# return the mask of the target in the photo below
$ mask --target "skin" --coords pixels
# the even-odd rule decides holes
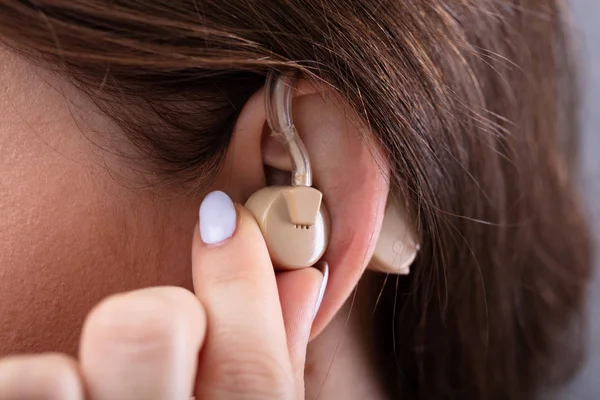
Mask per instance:
[[[189,265],[191,242],[189,238],[194,224],[198,206],[188,199],[157,200],[161,194],[136,188],[136,177],[110,149],[124,142],[117,134],[102,135],[103,132],[118,132],[109,119],[99,114],[87,98],[63,81],[2,49],[0,53],[0,109],[5,110],[0,116],[0,190],[0,299],[0,354],[44,351],[50,348],[71,353],[76,353],[81,323],[91,307],[109,294],[159,284],[192,287]]]
[[[334,398],[378,398],[382,393],[367,344],[371,339],[358,328],[365,323],[357,310],[370,308],[369,300],[359,293],[352,314],[347,301],[365,269],[376,242],[388,190],[386,174],[379,169],[381,162],[364,145],[332,96],[324,105],[315,88],[301,84],[294,112],[297,126],[311,154],[316,182],[327,199],[332,220],[332,238],[325,257],[330,267],[330,279],[317,319],[312,320],[321,274],[313,269],[275,275],[263,242],[252,219],[243,217],[233,238],[218,251],[203,245],[197,235],[198,209],[202,196],[196,198],[174,195],[146,185],[145,177],[121,154],[135,154],[119,129],[93,106],[93,102],[63,79],[0,47],[0,124],[0,355],[38,353],[43,355],[10,357],[0,361],[0,399],[10,397],[10,390],[44,390],[51,398],[52,390],[68,390],[70,398],[83,398],[83,391],[92,399],[121,398],[128,393],[164,393],[156,398],[178,398],[183,393],[192,393],[195,379],[199,398],[239,398],[239,393],[252,394],[255,388],[264,388],[272,398],[303,398],[305,386],[307,397]],[[287,156],[272,145],[262,146],[261,135],[265,124],[262,93],[255,94],[240,115],[238,124],[223,173],[211,189],[223,189],[239,204],[265,183],[264,164],[285,169]],[[231,290],[231,282],[245,282],[241,287],[260,287],[265,290]],[[233,392],[222,394],[224,382],[233,382]],[[120,335],[108,334],[106,327],[119,327]],[[115,385],[120,375],[129,377],[122,386]],[[41,393],[24,392],[23,398],[34,398]],[[245,374],[256,367],[265,374]],[[150,355],[143,352],[153,348],[163,349]],[[231,364],[249,366],[230,371]],[[365,220],[358,229],[352,221]],[[356,383],[349,392],[348,380]]]

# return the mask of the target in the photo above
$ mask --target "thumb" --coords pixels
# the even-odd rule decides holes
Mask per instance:
[[[279,272],[276,277],[286,336],[292,369],[296,382],[303,383],[307,347],[313,322],[321,302],[328,279],[328,264],[320,261],[315,267],[289,271]],[[303,393],[304,387],[297,389],[299,393]]]

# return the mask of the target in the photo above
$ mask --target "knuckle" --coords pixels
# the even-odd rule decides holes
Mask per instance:
[[[256,271],[256,269],[248,268],[237,268],[237,266],[225,266],[218,273],[208,277],[207,285],[214,286],[218,286],[237,287],[242,288],[251,286],[253,282],[260,278],[260,271]]]
[[[48,389],[46,393],[49,399],[64,399],[81,398],[83,390],[76,361],[64,354],[52,353],[43,356],[43,362],[38,365],[38,369],[41,369],[40,376],[46,377],[46,382],[41,381],[41,385]],[[51,376],[46,376],[47,372]]]
[[[50,400],[59,399],[78,399],[83,398],[83,388],[76,362],[71,358],[62,354],[47,353],[33,356],[14,356],[3,359],[0,363],[0,397],[7,394],[11,398],[10,392],[17,398],[42,398]]]
[[[119,344],[137,347],[164,347],[174,345],[176,340],[180,339],[182,334],[189,330],[190,322],[185,313],[181,311],[181,302],[190,303],[189,298],[181,292],[170,290],[172,288],[153,288],[110,297],[99,304],[90,314],[84,328],[84,335],[88,334],[95,339],[99,339],[112,345]]]
[[[47,353],[40,356],[40,360],[39,365],[45,368],[49,369],[53,369],[61,378],[70,379],[78,376],[78,366],[76,361],[68,355],[60,353]]]
[[[286,373],[287,370],[280,361],[261,352],[255,351],[230,353],[237,355],[220,360],[213,370],[216,375],[217,389],[221,392],[225,393],[225,397],[237,398],[236,395],[243,394],[243,398],[254,399],[287,399],[292,398],[294,384],[290,374]]]

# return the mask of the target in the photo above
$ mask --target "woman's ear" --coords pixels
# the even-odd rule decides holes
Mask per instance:
[[[389,188],[389,169],[385,154],[369,142],[367,128],[336,93],[311,84],[301,79],[298,84],[292,107],[294,123],[308,151],[312,165],[314,186],[321,191],[331,219],[331,232],[329,245],[322,259],[329,263],[329,280],[321,306],[313,327],[313,335],[317,334],[335,314],[347,299],[358,282],[371,258],[381,229]],[[244,106],[235,127],[225,166],[220,176],[219,186],[230,194],[235,201],[243,204],[252,193],[268,183],[289,184],[290,158],[283,146],[271,136],[267,125],[263,89],[254,95]]]

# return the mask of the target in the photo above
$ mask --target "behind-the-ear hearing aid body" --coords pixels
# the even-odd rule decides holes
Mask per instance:
[[[307,151],[293,124],[291,109],[292,96],[296,78],[295,73],[277,74],[272,70],[267,77],[265,99],[267,121],[274,136],[281,140],[291,156],[292,166],[292,179],[291,186],[272,186],[263,188],[252,195],[244,205],[255,217],[265,239],[273,263],[276,267],[286,269],[296,269],[312,266],[321,258],[328,244],[330,231],[329,217],[322,200],[321,192],[312,187],[312,171]]]
[[[245,206],[255,218],[265,239],[274,266],[284,269],[298,269],[312,266],[321,258],[329,242],[330,230],[330,221],[320,191],[312,187],[312,173],[310,161],[307,151],[293,124],[291,107],[293,91],[296,83],[296,74],[292,72],[281,74],[270,71],[266,81],[265,94],[265,101],[267,120],[274,136],[280,139],[290,154],[292,165],[291,186],[268,186],[254,193],[247,201]],[[372,269],[390,273],[406,274],[419,249],[413,233],[408,227],[400,206],[396,203],[389,202],[386,210],[381,233],[370,264]]]
[[[386,207],[380,235],[369,266],[373,270],[392,274],[407,275],[410,271],[410,266],[414,260],[420,248],[414,233],[409,226],[406,220],[404,211],[407,207],[403,207],[397,202],[390,198]]]

